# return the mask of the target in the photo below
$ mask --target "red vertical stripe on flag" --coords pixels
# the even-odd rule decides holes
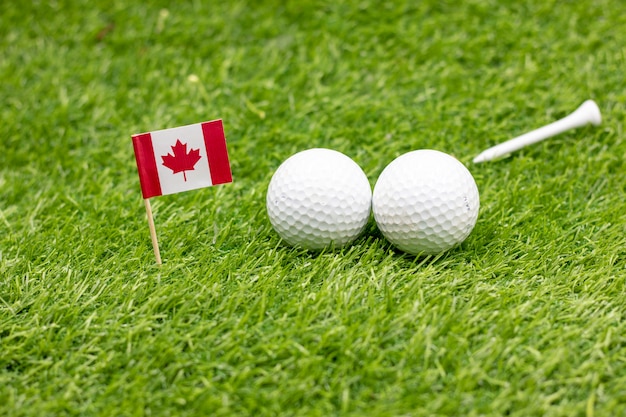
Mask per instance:
[[[213,185],[232,182],[232,175],[229,162],[222,120],[214,120],[214,121],[202,123],[202,130],[208,158],[209,169],[211,174],[211,178]]]
[[[156,196],[162,195],[158,172],[152,142],[152,138],[150,133],[133,135],[132,138],[136,161],[139,175],[143,198],[145,199]]]

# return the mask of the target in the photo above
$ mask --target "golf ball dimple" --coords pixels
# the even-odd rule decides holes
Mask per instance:
[[[267,191],[266,202],[267,211],[271,224],[280,237],[290,245],[312,250],[319,250],[332,245],[339,247],[351,242],[358,237],[365,227],[370,217],[372,192],[368,179],[360,167],[349,157],[337,151],[320,148],[314,148],[297,153],[282,163],[272,177]]]
[[[472,175],[464,165],[452,156],[433,150],[417,150],[400,156],[390,163],[382,172],[374,188],[372,206],[375,220],[383,235],[398,248],[410,254],[435,254],[443,252],[463,242],[472,231],[477,220],[479,208],[479,193]]]

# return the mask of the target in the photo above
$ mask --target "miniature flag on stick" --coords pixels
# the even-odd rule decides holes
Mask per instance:
[[[159,265],[161,261],[149,198],[164,195],[232,182],[232,178],[222,121],[216,120],[207,122],[133,135],[132,139],[142,192],[147,212],[151,237],[156,258]]]

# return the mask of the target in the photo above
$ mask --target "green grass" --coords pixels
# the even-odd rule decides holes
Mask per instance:
[[[0,163],[0,414],[11,416],[74,415],[318,415],[613,416],[626,414],[626,192],[624,124],[626,113],[624,84],[626,19],[620,0],[557,1],[377,2],[296,1],[282,2],[77,2],[0,2],[0,136],[3,141]],[[455,155],[471,169],[482,195],[478,224],[464,245],[440,256],[418,259],[396,252],[371,223],[362,237],[342,251],[313,254],[282,245],[265,214],[264,194],[274,169],[291,154],[312,147],[330,147],[346,153],[362,166],[372,183],[392,158],[412,149],[433,148]],[[164,128],[223,117],[235,183],[152,199],[164,263],[160,269],[154,263],[129,135]],[[470,160],[484,148],[567,115],[586,98],[596,99],[604,115],[603,125],[568,132],[495,163],[474,166]]]

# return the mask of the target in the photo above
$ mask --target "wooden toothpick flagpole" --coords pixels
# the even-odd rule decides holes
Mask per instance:
[[[161,266],[162,263],[160,253],[158,241],[156,233],[152,211],[150,202],[147,197],[144,201],[149,225],[150,233],[151,238],[155,256],[157,265]]]

